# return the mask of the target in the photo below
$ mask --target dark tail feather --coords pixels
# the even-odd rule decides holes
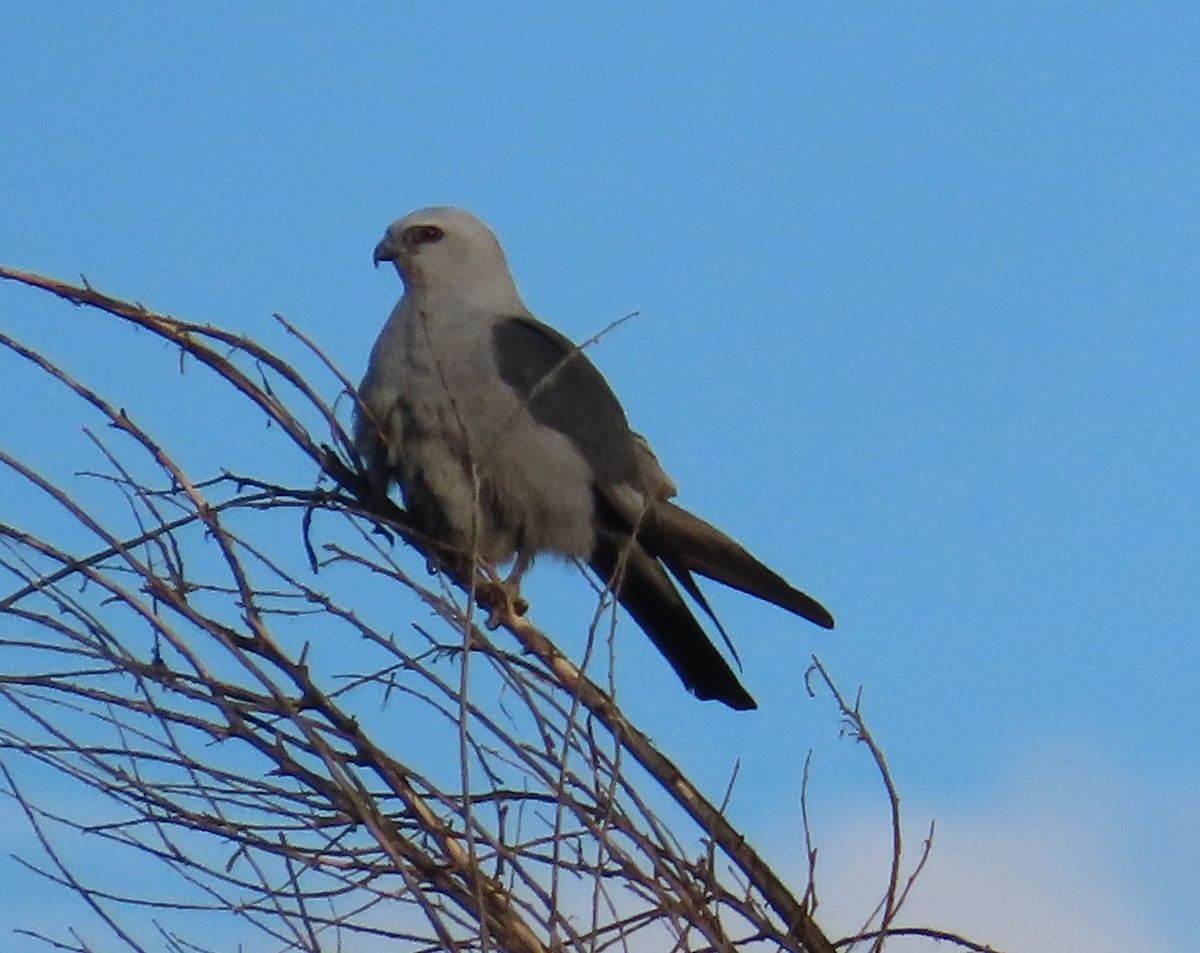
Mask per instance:
[[[694,617],[658,560],[627,535],[606,529],[598,529],[596,547],[590,561],[591,568],[615,591],[617,598],[672,666],[690,691],[701,699],[716,699],[736,710],[754,709],[756,705]]]
[[[667,501],[657,501],[644,516],[637,535],[651,551],[661,554],[664,560],[781,607],[825,628],[834,628],[834,618],[819,602],[792,586],[726,535],[703,520]]]
[[[692,574],[684,563],[670,558],[664,555],[658,555],[667,569],[677,581],[702,609],[718,630],[726,647],[737,664],[739,670],[741,670],[741,661],[731,638],[696,582]]]

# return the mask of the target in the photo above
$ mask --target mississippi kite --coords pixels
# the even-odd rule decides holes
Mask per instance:
[[[377,491],[397,482],[419,531],[474,560],[494,577],[496,568],[515,560],[507,585],[511,599],[534,556],[546,552],[587,561],[699,699],[716,699],[737,710],[756,706],[685,602],[670,576],[717,622],[691,574],[702,575],[775,604],[826,628],[834,626],[829,613],[715,528],[669,501],[676,489],[642,437],[632,432],[620,403],[599,371],[568,338],[534,318],[521,301],[499,242],[484,223],[459,208],[437,207],[416,211],[392,224],[374,251],[375,262],[393,261],[406,289],[373,347],[361,390],[355,440]]]

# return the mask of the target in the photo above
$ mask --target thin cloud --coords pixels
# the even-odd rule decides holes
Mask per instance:
[[[1171,843],[1163,827],[1178,826],[1178,837],[1200,841],[1200,809],[1180,812],[1169,809],[1180,800],[1163,783],[1140,783],[1112,767],[1097,764],[1077,745],[1053,745],[1028,754],[990,789],[996,793],[984,804],[934,807],[917,799],[903,800],[910,870],[933,817],[937,825],[933,852],[896,924],[943,928],[1008,953],[1123,953],[1132,945],[1165,953],[1185,953],[1184,924],[1163,921],[1150,877],[1158,873],[1143,850]],[[879,898],[879,878],[864,883],[863,871],[886,871],[891,840],[877,808],[863,808],[837,819],[814,823],[819,853],[818,886],[822,888],[817,919],[832,937],[855,933]],[[889,948],[910,953],[949,949],[929,939],[896,939]],[[1143,837],[1152,819],[1156,837]]]

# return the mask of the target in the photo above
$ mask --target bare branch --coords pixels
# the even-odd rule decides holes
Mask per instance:
[[[766,949],[827,953],[836,949],[814,922],[816,853],[803,807],[810,882],[799,899],[734,828],[733,784],[720,806],[706,799],[594,681],[525,618],[501,616],[512,642],[476,626],[476,606],[492,611],[496,593],[469,558],[415,532],[403,510],[373,489],[333,408],[355,388],[306,334],[277,318],[329,377],[312,382],[264,344],[220,328],[174,319],[82,286],[0,267],[0,275],[148,331],[209,371],[274,425],[266,438],[303,453],[315,468],[290,487],[213,463],[210,473],[193,474],[138,419],[42,353],[7,335],[0,342],[19,362],[60,387],[65,415],[98,413],[109,429],[86,430],[84,450],[99,460],[66,485],[43,475],[13,452],[0,451],[0,476],[43,502],[0,530],[0,776],[40,843],[49,866],[28,868],[82,898],[119,949],[225,950],[251,937],[285,949],[513,950]],[[880,949],[924,859],[901,889],[898,798],[879,747],[816,664],[883,773],[893,811],[896,856],[878,930],[836,944],[869,939]],[[73,838],[95,846],[91,856],[123,858],[97,886],[78,874]],[[398,537],[443,571],[423,581],[404,570],[409,557],[392,549]],[[24,933],[58,949],[101,949],[76,930],[56,937],[41,929]],[[153,883],[117,880],[118,870],[156,870]],[[603,594],[590,632],[594,638],[610,604]],[[38,525],[44,516],[70,528],[56,535]],[[405,613],[428,616],[398,626]]]

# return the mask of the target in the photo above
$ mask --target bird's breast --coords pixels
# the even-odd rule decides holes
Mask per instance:
[[[436,496],[446,517],[460,535],[479,532],[479,553],[498,563],[521,551],[531,555],[547,551],[573,557],[590,556],[594,540],[593,473],[569,437],[537,422],[529,412],[525,400],[500,377],[492,349],[491,329],[484,323],[445,321],[436,325],[418,318],[405,329],[402,376],[396,399],[405,410],[401,444],[396,450],[397,476],[402,488],[418,483]]]

